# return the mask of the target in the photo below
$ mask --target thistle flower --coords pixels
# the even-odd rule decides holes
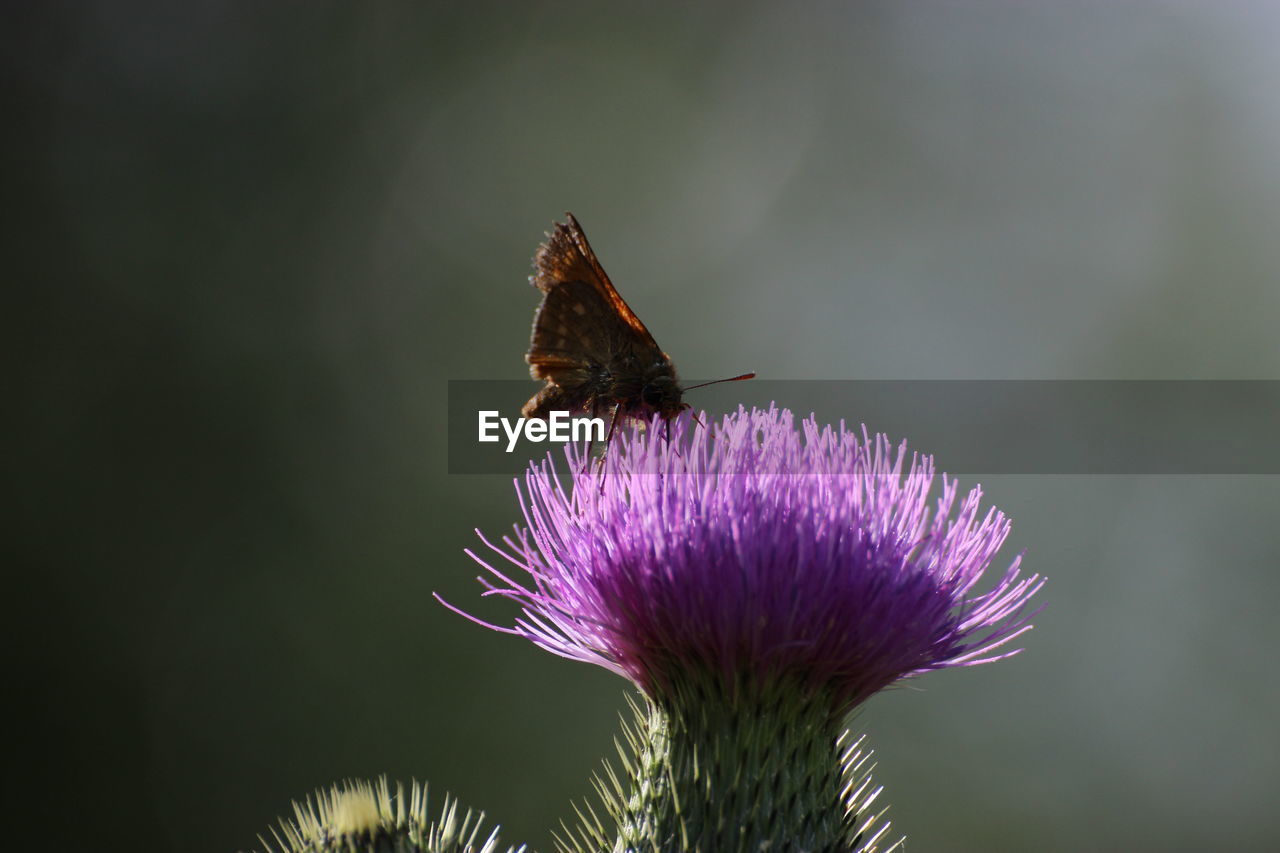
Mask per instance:
[[[936,478],[933,460],[892,448],[887,438],[818,425],[811,417],[798,431],[790,411],[739,409],[709,430],[687,417],[615,437],[599,462],[583,447],[566,448],[571,482],[567,487],[550,459],[532,466],[519,487],[526,525],[488,548],[529,576],[527,582],[468,551],[490,574],[489,593],[512,598],[524,608],[514,627],[487,626],[519,635],[558,655],[603,666],[631,680],[650,700],[627,813],[619,816],[625,845],[744,850],[759,842],[831,850],[850,839],[849,825],[830,816],[842,813],[842,769],[834,746],[844,715],[895,681],[936,669],[985,663],[1015,654],[1003,646],[1028,629],[1027,601],[1043,584],[1038,576],[1022,577],[1016,557],[987,592],[976,589],[1010,530],[1009,520],[995,509],[981,510],[981,490],[974,488],[957,504],[958,484],[945,476],[931,513],[929,494]],[[747,779],[754,793],[738,804],[725,802]]]
[[[995,650],[1030,628],[1023,617],[1026,602],[1043,583],[1037,576],[1021,578],[1016,557],[990,591],[973,592],[1010,530],[1009,519],[993,508],[980,515],[981,489],[970,490],[951,520],[959,485],[946,476],[931,516],[927,499],[936,475],[932,457],[907,456],[905,442],[895,453],[884,436],[859,438],[844,428],[820,427],[810,418],[797,433],[790,411],[773,409],[731,414],[713,431],[674,421],[669,439],[661,427],[614,439],[603,462],[592,465],[581,447],[566,448],[573,488],[565,488],[550,459],[530,468],[521,498],[527,526],[496,545],[480,534],[487,547],[531,576],[526,585],[468,551],[497,581],[490,591],[516,599],[525,607],[512,632],[562,656],[603,666],[630,679],[651,698],[688,671],[716,672],[731,686],[745,673],[761,684],[785,674],[832,694],[841,715],[896,680],[940,668],[981,664],[1018,653]]]
[[[295,802],[293,820],[280,819],[279,829],[270,829],[275,845],[259,836],[266,853],[361,853],[365,851],[386,851],[390,853],[499,853],[497,828],[482,833],[483,814],[460,810],[456,800],[446,795],[439,820],[431,820],[427,787],[414,781],[407,793],[402,783],[397,783],[394,795],[384,775],[376,783],[366,780],[350,780],[326,790],[319,790],[302,802]],[[509,847],[507,853],[523,853],[526,847]]]

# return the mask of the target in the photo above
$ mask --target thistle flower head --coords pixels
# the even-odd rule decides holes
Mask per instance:
[[[886,438],[805,421],[798,430],[790,411],[739,409],[709,429],[688,417],[615,436],[600,461],[582,447],[568,446],[568,476],[563,480],[550,458],[530,467],[519,490],[526,523],[499,543],[480,537],[490,549],[520,570],[520,575],[468,551],[489,573],[489,593],[514,598],[524,609],[513,628],[505,628],[556,654],[600,665],[627,677],[652,697],[695,674],[728,686],[787,680],[829,697],[842,714],[898,679],[935,669],[988,662],[1017,653],[999,648],[1029,628],[1026,602],[1043,584],[1038,576],[1022,577],[1016,557],[987,591],[976,588],[1011,528],[1003,513],[982,507],[977,487],[960,499],[957,482],[943,475],[939,496],[929,499],[936,478],[933,460],[893,448]]]
[[[266,853],[347,853],[366,850],[393,851],[400,853],[500,853],[496,828],[486,834],[482,830],[484,814],[460,809],[456,800],[446,795],[439,819],[431,820],[427,787],[414,781],[407,792],[403,783],[396,783],[394,794],[384,775],[375,782],[353,779],[316,792],[301,802],[294,801],[294,818],[280,820],[279,827],[270,829],[274,844],[259,836]],[[526,846],[507,848],[507,853],[524,853]]]

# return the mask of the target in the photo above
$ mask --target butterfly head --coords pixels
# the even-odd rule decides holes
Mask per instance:
[[[668,420],[690,407],[682,399],[682,390],[668,362],[665,369],[648,377],[640,390],[639,396],[643,409],[658,414]]]

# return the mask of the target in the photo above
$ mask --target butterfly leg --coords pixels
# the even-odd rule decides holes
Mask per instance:
[[[597,445],[595,440],[591,435],[591,430],[588,433],[586,452],[584,455],[580,473],[584,475],[590,471],[591,466],[596,458],[596,453]]]
[[[665,444],[670,452],[671,446],[671,419],[667,417],[664,422],[665,435],[664,433]],[[674,450],[674,455],[678,458],[683,457],[678,446]]]
[[[621,403],[615,403],[610,420],[610,425],[606,437],[603,451],[599,459],[600,471],[600,492],[603,493],[605,478],[605,467],[608,453],[616,427],[618,423],[620,414],[621,407]]]

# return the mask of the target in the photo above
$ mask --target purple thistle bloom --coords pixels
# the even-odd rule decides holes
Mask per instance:
[[[989,591],[974,591],[1010,530],[1010,521],[995,509],[980,510],[981,491],[975,487],[961,501],[953,520],[958,484],[945,476],[931,514],[928,495],[936,475],[932,459],[893,449],[886,438],[819,426],[811,417],[798,432],[789,410],[740,410],[709,430],[680,417],[666,431],[661,424],[614,437],[601,464],[582,447],[567,447],[571,486],[566,488],[550,458],[530,467],[520,490],[526,525],[495,545],[481,534],[483,543],[531,577],[525,584],[468,551],[493,577],[489,593],[515,598],[524,608],[514,628],[489,627],[521,635],[553,653],[602,666],[627,677],[652,697],[695,674],[709,675],[721,685],[799,683],[834,700],[833,712],[843,714],[892,682],[934,669],[987,663],[1017,653],[998,649],[1028,629],[1027,602],[1044,583],[1040,576],[1021,577],[1016,557]]]

